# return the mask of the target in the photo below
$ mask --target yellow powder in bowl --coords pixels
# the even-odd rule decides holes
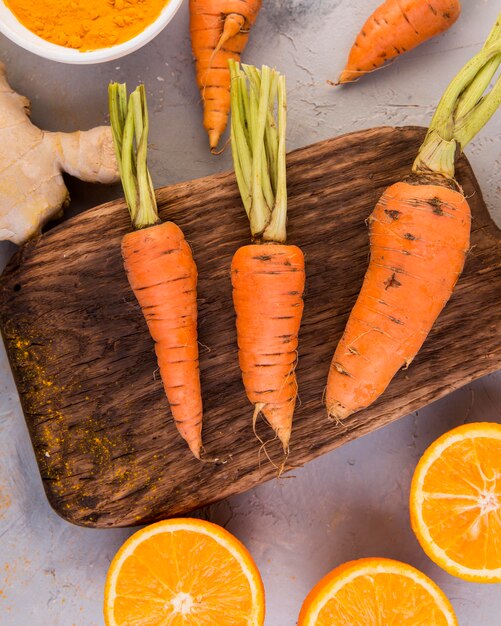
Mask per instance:
[[[169,0],[5,0],[6,5],[24,26],[40,37],[55,44],[83,51],[87,51],[110,47],[129,40],[140,33],[148,26],[155,21]]]

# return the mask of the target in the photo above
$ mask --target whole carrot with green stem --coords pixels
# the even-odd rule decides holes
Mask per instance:
[[[231,143],[236,177],[243,204],[249,219],[253,243],[237,250],[232,261],[231,270],[239,352],[239,361],[244,385],[248,398],[254,406],[253,423],[255,428],[257,416],[262,413],[280,440],[287,455],[297,394],[296,368],[299,329],[303,310],[303,296],[305,277],[303,252],[296,246],[286,244],[287,201],[285,132],[286,128],[286,96],[285,77],[265,65],[260,69],[230,61],[231,83]]]
[[[471,209],[455,176],[455,158],[483,127],[501,104],[501,78],[486,92],[501,63],[501,14],[482,50],[468,62],[450,84],[442,97],[409,176],[386,189],[369,218],[370,232],[370,261],[361,290],[334,355],[328,376],[326,402],[329,417],[334,420],[341,420],[373,403],[384,391],[398,370],[412,362],[450,296],[462,271],[470,242]]]
[[[109,102],[111,123],[117,158],[124,191],[134,230],[123,237],[121,249],[128,280],[142,310],[155,346],[160,373],[175,423],[181,435],[186,441],[195,457],[200,458],[202,447],[202,407],[197,336],[197,270],[190,248],[180,228],[171,221],[162,223],[158,215],[155,193],[147,165],[148,115],[145,90],[142,84],[128,98],[125,84],[112,83],[109,88]]]

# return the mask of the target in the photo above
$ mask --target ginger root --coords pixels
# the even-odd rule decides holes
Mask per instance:
[[[84,132],[79,131],[72,133],[44,132],[30,122],[30,101],[17,93],[8,84],[4,65],[0,63],[0,240],[9,240],[19,245],[41,232],[42,226],[50,219],[60,214],[69,202],[69,195],[62,176],[63,171],[88,182],[112,183],[120,180],[110,127],[101,126]]]

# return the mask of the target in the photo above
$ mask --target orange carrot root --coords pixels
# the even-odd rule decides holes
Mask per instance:
[[[226,127],[230,108],[230,75],[228,65],[228,59],[240,60],[240,56],[247,44],[250,29],[254,23],[261,7],[261,0],[190,0],[190,28],[193,54],[196,62],[197,82],[204,105],[204,126],[208,133],[211,150],[215,150]]]
[[[326,392],[326,404],[330,419],[338,421],[371,404],[381,395],[399,368],[410,364],[428,335],[435,321],[450,297],[463,268],[470,241],[471,214],[469,206],[455,177],[455,159],[501,106],[501,76],[490,86],[501,63],[501,13],[480,51],[466,63],[444,91],[412,167],[412,173],[405,181],[394,184],[384,192],[369,219],[371,257],[362,287],[332,361]],[[433,0],[424,3],[435,11],[444,4]],[[400,0],[402,8],[409,6],[410,0]]]
[[[371,253],[370,263],[361,290],[331,364],[326,393],[326,403],[329,417],[334,420],[342,420],[355,412],[368,406],[381,395],[399,369],[410,364],[429,333],[433,324],[447,302],[462,271],[469,245],[471,215],[468,203],[461,193],[449,187],[426,183],[421,184],[397,183],[388,188],[380,199],[369,220]]]
[[[199,460],[202,447],[202,407],[197,336],[197,271],[190,248],[180,228],[170,221],[126,234],[122,241],[122,256],[130,285],[144,314],[150,333],[155,343],[155,349],[162,380],[176,426],[195,456]]]
[[[347,64],[339,79],[339,84],[353,81],[381,66],[386,62],[405,52],[414,48],[425,41],[447,30],[458,18],[461,12],[460,0],[387,0],[379,6],[366,22],[358,35],[349,55]]]
[[[254,421],[259,412],[263,414],[281,441],[285,454],[288,450],[297,393],[297,384],[295,370],[297,359],[298,335],[303,309],[302,295],[305,281],[304,258],[300,248],[291,245],[264,244],[243,246],[234,255],[232,265],[233,300],[237,317],[237,330],[240,366],[247,396],[255,408]]]

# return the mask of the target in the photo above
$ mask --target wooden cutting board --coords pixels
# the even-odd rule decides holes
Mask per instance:
[[[48,498],[59,515],[76,524],[99,527],[135,525],[185,513],[275,477],[276,470],[261,453],[251,426],[252,411],[244,393],[238,369],[229,272],[231,257],[237,247],[249,241],[249,229],[232,174],[223,174],[159,189],[158,196],[162,218],[176,220],[191,243],[199,270],[199,305],[202,382],[205,408],[204,439],[207,454],[227,459],[218,465],[196,462],[175,430],[163,392],[147,327],[125,279],[120,256],[120,238],[131,227],[123,201],[112,202],[79,215],[25,246],[11,262],[0,280],[0,323]],[[385,127],[354,133],[298,150],[289,155],[289,241],[301,246],[306,256],[307,284],[297,372],[301,402],[296,411],[289,463],[294,468],[344,443],[388,423],[501,366],[499,299],[501,292],[501,233],[489,217],[470,166],[464,158],[459,161],[458,176],[473,209],[472,249],[454,295],[410,369],[400,372],[382,398],[373,406],[338,425],[327,422],[322,397],[330,360],[362,281],[368,258],[368,234],[365,221],[384,188],[407,174],[423,135],[423,129]],[[269,455],[279,464],[282,455],[277,440],[266,445]],[[269,427],[258,424],[260,437],[269,438]]]

